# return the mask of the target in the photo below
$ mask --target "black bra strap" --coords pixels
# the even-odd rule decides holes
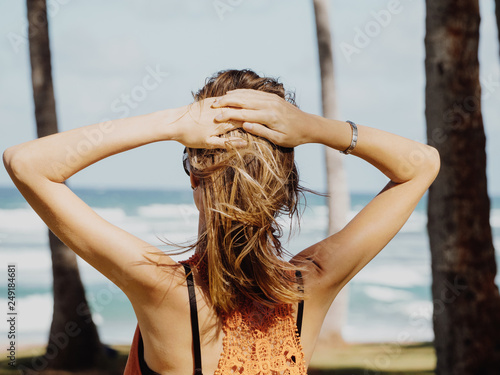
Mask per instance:
[[[202,375],[202,370],[201,351],[199,329],[196,298],[194,284],[193,274],[189,265],[185,263],[183,263],[187,277],[187,281],[188,291],[190,306],[191,324],[192,330],[193,348],[194,354],[194,364],[195,368],[194,373],[196,375]]]
[[[299,336],[300,338],[301,333],[303,316],[304,302],[302,299],[298,304],[297,321],[297,328]],[[300,286],[300,290],[302,293],[304,292],[302,276],[300,271],[296,269],[296,275],[298,282]]]

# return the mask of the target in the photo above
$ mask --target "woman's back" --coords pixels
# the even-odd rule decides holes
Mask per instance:
[[[276,219],[283,213],[292,217],[297,213],[298,200],[301,189],[298,183],[298,174],[294,161],[294,150],[276,145],[263,138],[246,133],[239,127],[220,136],[229,140],[232,136],[247,140],[245,147],[230,147],[223,149],[185,148],[183,164],[193,186],[195,201],[200,212],[198,241],[186,248],[196,250],[191,264],[197,269],[198,310],[190,319],[200,315],[200,329],[194,328],[182,333],[190,338],[190,332],[195,332],[195,339],[184,348],[167,346],[171,353],[178,350],[183,357],[186,349],[193,346],[194,357],[197,358],[196,333],[200,332],[202,353],[208,362],[202,367],[210,373],[218,363],[221,373],[258,371],[282,373],[286,370],[294,374],[305,373],[304,355],[297,336],[296,319],[296,308],[302,296],[295,274],[301,268],[284,260],[286,253],[280,241],[282,230]],[[273,79],[260,77],[251,71],[226,71],[214,76],[194,95],[196,103],[213,96],[220,96],[229,90],[237,88],[259,89],[285,97],[283,86]],[[155,340],[170,340],[180,334],[178,327],[160,328],[149,317],[150,324],[144,336],[145,359],[148,364],[150,346],[154,353],[153,339],[146,336],[151,332],[166,332]],[[158,372],[166,373],[171,366],[185,366],[185,361],[166,359],[150,363],[150,367]],[[185,306],[187,293],[182,293],[176,303]],[[171,275],[172,264],[165,269],[167,275]],[[220,347],[221,337],[225,337],[222,351]],[[159,295],[167,288],[159,288]],[[165,315],[171,309],[167,305]],[[151,314],[149,309],[142,314]],[[143,324],[138,314],[139,325]],[[157,353],[150,358],[159,358]]]
[[[205,281],[202,270],[197,269],[192,257],[190,264],[194,271],[192,294],[196,300],[196,306],[190,306],[189,277],[185,286],[177,287],[185,295],[182,302],[171,302],[176,306],[181,306],[178,312],[179,316],[175,321],[169,322],[173,317],[172,310],[161,301],[157,301],[158,309],[133,305],[139,321],[134,336],[125,375],[139,374],[143,375],[192,373],[197,360],[201,362],[201,368],[204,374],[219,374],[242,373],[246,374],[271,373],[284,373],[286,369],[291,374],[305,374],[307,366],[299,335],[302,321],[300,305],[280,304],[273,308],[248,300],[244,301],[232,312],[219,317],[207,303]],[[193,324],[193,311],[198,322]],[[197,343],[201,355],[197,358]],[[199,321],[199,329],[195,328]]]

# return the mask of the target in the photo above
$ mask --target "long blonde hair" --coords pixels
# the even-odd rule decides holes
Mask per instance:
[[[237,129],[223,136],[239,136],[247,140],[248,144],[243,148],[213,149],[187,149],[191,172],[199,180],[204,208],[205,229],[194,244],[187,246],[188,250],[197,248],[208,268],[208,298],[218,312],[228,312],[233,310],[242,298],[247,298],[267,306],[296,302],[303,297],[297,287],[295,273],[298,267],[284,260],[287,253],[280,240],[284,232],[276,219],[283,214],[289,216],[291,224],[295,216],[299,218],[299,197],[306,189],[300,186],[298,173],[294,158],[294,149],[278,146],[265,139],[248,133],[241,129]],[[224,70],[207,79],[205,86],[193,95],[195,101],[223,95],[229,90],[241,88],[260,90],[276,94],[296,105],[292,94],[286,93],[282,84],[273,78],[261,77],[251,70]]]

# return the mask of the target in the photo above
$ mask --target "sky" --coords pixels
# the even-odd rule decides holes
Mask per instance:
[[[105,1],[49,0],[49,20],[53,75],[59,130],[63,131],[105,120],[139,115],[189,104],[192,100],[191,92],[202,87],[206,78],[220,70],[250,68],[260,74],[278,78],[287,89],[295,92],[297,103],[303,111],[321,115],[320,78],[312,1],[298,0],[189,0],[177,1],[143,0],[113,0]],[[339,118],[387,131],[426,143],[424,106],[425,72],[424,62],[425,2],[413,0],[389,0],[351,1],[331,0],[330,10]],[[25,1],[0,1],[0,150],[36,137],[27,37]],[[158,142],[104,159],[71,177],[69,182],[72,187],[117,188],[189,188],[189,181],[181,166],[182,145],[174,142]],[[480,0],[481,12],[480,49],[483,117],[487,138],[489,194],[500,195],[500,149],[497,142],[500,137],[500,63],[493,0]],[[343,158],[351,192],[378,192],[387,183],[387,177],[370,164],[352,155]],[[323,145],[303,145],[296,148],[296,157],[302,182],[306,187],[325,190]],[[0,186],[13,186],[4,168],[0,168]],[[149,74],[157,83],[146,90],[141,83]]]

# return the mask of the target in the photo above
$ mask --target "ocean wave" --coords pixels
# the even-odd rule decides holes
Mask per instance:
[[[308,206],[304,213],[303,220],[305,228],[309,224],[316,226],[319,224],[322,228],[327,228],[328,224],[328,206]],[[401,233],[426,233],[427,217],[426,212],[414,211],[400,230]],[[358,205],[348,211],[346,218],[346,223],[351,221],[363,208],[363,206]]]
[[[199,212],[194,204],[154,204],[150,205],[137,207],[137,212],[140,217],[151,219],[152,218],[156,219],[160,218],[177,220],[182,219],[181,221],[191,221],[191,217],[198,217]]]
[[[127,219],[127,215],[123,209],[121,208],[93,208],[96,213],[100,216],[106,220],[110,222],[117,223],[125,221]]]
[[[389,342],[403,344],[413,342],[433,341],[434,335],[431,324],[425,322],[421,325],[416,325],[409,322],[404,322],[396,323],[392,322],[388,324],[373,324],[372,319],[362,319],[364,320],[349,321],[342,329],[342,335],[347,342],[372,343]]]
[[[413,211],[407,221],[403,226],[400,231],[402,233],[426,233],[427,218],[427,214],[425,212]]]
[[[194,204],[152,204],[144,206],[138,206],[136,210],[137,215],[127,215],[124,209],[116,207],[112,208],[94,208],[95,212],[106,220],[136,235],[161,231],[176,232],[197,227],[199,213]],[[16,242],[23,239],[17,235],[22,235],[25,240],[38,242],[46,240],[46,226],[39,217],[30,207],[14,209],[0,209],[0,232],[9,237],[5,240]],[[328,210],[326,206],[310,205],[305,209],[301,222],[301,231],[306,233],[326,231],[328,223]],[[404,233],[415,232],[419,233],[425,231],[426,217],[424,213],[414,212],[400,231]],[[279,218],[279,222],[285,229],[290,227],[290,218],[283,216]],[[358,214],[359,210],[349,210],[347,217],[347,222]],[[493,225],[499,225],[495,222],[500,221],[497,216],[499,210],[495,210],[497,215],[492,217]],[[297,226],[295,221],[293,227]]]
[[[26,208],[8,209],[0,209],[0,232],[23,233],[37,233],[46,232],[46,225],[31,207]]]
[[[427,320],[430,322],[432,321],[433,309],[433,302],[429,300],[415,300],[399,304],[400,310],[412,320],[416,320],[421,319]]]
[[[16,249],[16,251],[5,252],[5,251],[0,252],[0,264],[9,264],[16,263],[20,277],[22,277],[23,283],[31,279],[35,279],[38,277],[33,272],[50,269],[52,264],[50,251],[39,249],[34,250],[32,249],[26,250],[20,249]],[[30,270],[30,273],[26,272]]]
[[[368,295],[371,298],[378,301],[389,302],[399,301],[404,300],[409,300],[414,298],[414,294],[408,291],[382,286],[372,285],[368,285],[363,288],[364,293]]]
[[[377,285],[392,286],[403,288],[407,288],[417,286],[430,286],[430,268],[425,265],[415,266],[417,265],[407,266],[403,266],[400,264],[391,264],[377,265],[371,264],[359,272],[352,280],[353,283],[361,283]]]
[[[16,329],[18,340],[18,344],[19,348],[28,348],[34,345],[46,345],[53,317],[53,297],[52,293],[37,293],[22,297],[17,297],[16,309],[17,313]],[[96,312],[92,312],[92,319],[97,326],[101,326],[105,323],[102,315]],[[6,337],[8,325],[4,324],[0,326],[0,334]],[[0,302],[3,306],[7,306],[7,299],[0,298]]]
[[[23,332],[40,332],[47,331],[50,326],[52,320],[53,304],[53,297],[51,293],[37,293],[23,297],[16,297],[17,325],[17,330],[22,337]],[[7,299],[0,298],[0,302],[3,306],[7,306]],[[1,325],[2,333],[6,333],[6,325]]]

